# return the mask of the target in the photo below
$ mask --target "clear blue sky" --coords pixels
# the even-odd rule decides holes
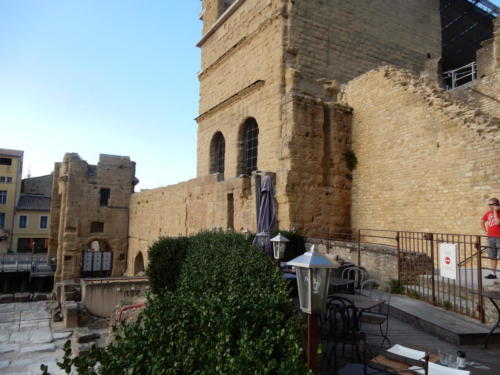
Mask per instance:
[[[150,188],[174,183],[194,177],[196,165],[196,124],[194,120],[198,111],[198,83],[196,75],[199,68],[199,51],[195,46],[201,35],[200,0],[0,0],[0,147],[25,150],[25,176],[30,171],[34,177],[52,172],[54,162],[61,161],[65,152],[76,152],[90,163],[97,163],[99,153],[129,155],[137,164],[137,176],[141,181],[138,188]]]
[[[25,176],[29,168],[33,176],[51,173],[55,161],[61,161],[65,152],[76,152],[90,163],[97,163],[99,153],[129,155],[137,164],[137,176],[141,181],[139,188],[147,188],[174,183],[195,176],[196,144],[196,117],[198,110],[198,83],[196,75],[200,64],[199,49],[194,46],[201,36],[200,0],[170,1],[166,0],[0,0],[0,139],[0,147],[25,150]]]

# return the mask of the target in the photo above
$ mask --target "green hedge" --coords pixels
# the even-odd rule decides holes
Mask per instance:
[[[148,274],[151,279],[154,293],[149,296],[146,308],[137,322],[120,327],[116,340],[102,352],[94,350],[87,359],[71,359],[69,346],[62,367],[76,366],[80,374],[128,374],[132,375],[189,374],[303,374],[308,373],[303,356],[300,329],[302,322],[294,311],[287,284],[278,269],[268,256],[259,251],[237,234],[211,233],[202,233],[193,237],[162,239],[151,247]],[[94,371],[96,363],[101,365]]]

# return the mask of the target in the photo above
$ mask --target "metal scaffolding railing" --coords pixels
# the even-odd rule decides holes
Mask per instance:
[[[448,71],[443,73],[443,79],[447,90],[452,90],[458,87],[474,82],[477,78],[477,65],[475,61],[466,65],[456,69]]]

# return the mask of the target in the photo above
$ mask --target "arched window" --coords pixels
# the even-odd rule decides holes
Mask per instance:
[[[243,126],[242,138],[243,144],[243,150],[241,169],[241,173],[248,175],[250,175],[253,171],[257,170],[258,152],[258,138],[259,130],[257,122],[254,118],[249,118],[251,119],[246,120]]]
[[[224,174],[225,164],[225,140],[223,135],[221,132],[217,132],[213,137],[211,143],[211,156],[210,161],[211,159],[210,173],[217,173]]]
[[[134,261],[134,275],[138,275],[139,273],[144,272],[144,261],[143,256],[141,252],[139,252]]]

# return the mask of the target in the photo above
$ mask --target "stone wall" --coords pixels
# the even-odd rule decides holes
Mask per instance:
[[[352,112],[351,108],[332,102],[326,102],[320,99],[293,93],[290,102],[290,126],[292,130],[292,135],[288,144],[287,154],[289,169],[286,181],[286,201],[282,204],[287,207],[289,222],[283,228],[294,228],[304,235],[328,238],[328,234],[341,228],[350,228],[350,195],[352,177],[351,172],[347,166],[346,153],[351,149],[351,120]]]
[[[287,47],[286,60],[288,65],[300,72],[304,79],[314,81],[321,79],[335,79],[343,83],[380,65],[390,64],[419,71],[423,70],[426,59],[439,57],[441,53],[441,25],[438,0],[385,0],[381,1],[361,0],[354,1],[334,0],[297,0],[290,3],[290,33]]]
[[[132,195],[130,203],[129,244],[127,274],[133,275],[135,259],[141,253],[144,260],[144,265],[148,265],[148,247],[162,236],[184,236],[194,234],[200,231],[221,228],[225,231],[229,226],[239,233],[244,229],[249,229],[255,232],[256,220],[255,195],[255,178],[245,177],[236,178],[219,181],[218,176],[214,174],[180,183],[180,184],[144,191]]]
[[[377,280],[385,284],[398,279],[398,264],[395,248],[361,243],[358,250],[358,242],[338,241],[332,241],[311,238],[307,240],[309,245],[313,244],[317,245],[317,250],[328,258],[334,260],[337,256],[347,262],[350,262],[356,265],[361,265],[368,273],[368,278]]]
[[[55,281],[71,280],[76,281],[80,278],[82,263],[83,253],[89,250],[89,246],[92,241],[97,241],[113,254],[112,276],[120,276],[125,272],[128,241],[128,223],[130,198],[135,182],[135,163],[130,161],[128,157],[101,155],[97,166],[88,164],[76,154],[66,154],[62,163],[56,163],[54,174],[54,181],[52,195],[49,249],[49,254],[57,256],[57,268],[55,276]],[[102,188],[111,190],[107,204],[101,204],[101,192]],[[103,224],[98,230],[92,227],[95,222]]]
[[[426,83],[411,72],[389,67],[382,67],[354,79],[345,86],[342,100],[354,109],[352,130],[353,148],[358,160],[358,166],[353,174],[352,207],[351,211],[353,227],[458,233],[479,233],[479,219],[486,209],[485,200],[491,196],[500,195],[500,159],[498,155],[500,136],[500,123],[498,119],[460,102],[453,101],[446,92]]]

